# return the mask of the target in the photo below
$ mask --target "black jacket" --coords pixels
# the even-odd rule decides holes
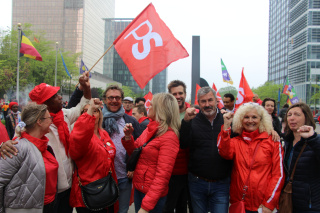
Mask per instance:
[[[282,135],[281,131],[282,127],[281,123],[278,117],[273,114],[272,115],[272,120],[273,128],[281,137]]]
[[[307,139],[301,139],[295,146],[293,151],[292,158],[290,165],[288,165],[288,161],[290,157],[290,153],[293,145],[293,137],[286,137],[285,142],[284,168],[286,175],[286,180],[285,184],[287,184],[289,178],[292,172],[294,165],[304,143],[308,143],[300,158],[298,162],[294,176],[292,185],[293,189],[292,197],[293,205],[294,210],[305,211],[320,211],[320,137],[315,133],[313,136]]]
[[[124,116],[125,123],[131,123],[134,129],[133,134],[132,134],[134,138],[135,141],[139,136],[140,136],[142,132],[140,128],[139,122],[133,117],[124,113],[123,118]],[[121,129],[120,131],[122,131]],[[104,125],[104,122],[103,123]]]
[[[209,120],[200,111],[195,118],[188,122],[182,121],[180,132],[180,147],[185,148],[189,147],[190,149],[188,168],[190,172],[197,176],[198,176],[213,180],[220,180],[229,177],[231,173],[232,165],[232,161],[226,160],[221,157],[218,152],[217,143],[217,138],[223,124],[223,116],[219,111],[214,121],[212,127]]]
[[[5,118],[5,125],[10,139],[12,139],[14,137],[15,131],[15,126],[12,125],[12,123],[11,119],[13,115],[10,112]],[[13,119],[15,123],[15,119],[13,117]]]

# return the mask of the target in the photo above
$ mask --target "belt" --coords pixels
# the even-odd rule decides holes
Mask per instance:
[[[217,182],[221,180],[219,179],[214,179],[216,180],[210,179],[208,179],[197,175],[193,173],[190,173],[193,175],[200,179],[201,179],[207,182]]]

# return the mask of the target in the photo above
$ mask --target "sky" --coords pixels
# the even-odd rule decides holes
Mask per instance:
[[[189,53],[189,57],[173,62],[168,68],[167,78],[168,83],[173,80],[179,79],[185,82],[187,86],[187,96],[191,95],[192,36],[200,36],[200,77],[205,78],[211,87],[213,82],[218,89],[229,85],[222,80],[221,62],[219,61],[222,59],[234,83],[233,86],[238,89],[242,69],[244,66],[244,74],[250,87],[259,87],[267,81],[268,65],[268,35],[269,13],[269,0],[200,0],[196,1],[186,0],[115,0],[115,18],[135,18],[151,1],[160,17],[170,29],[174,35],[181,43]],[[6,26],[11,26],[11,0],[0,0],[0,28],[6,29]]]

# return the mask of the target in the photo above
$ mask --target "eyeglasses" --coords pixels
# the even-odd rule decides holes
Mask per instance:
[[[110,96],[106,98],[110,101],[114,101],[112,100],[116,99],[114,100],[118,101],[122,98],[119,96],[114,96],[116,97],[112,96]]]
[[[40,118],[43,120],[50,118],[52,122],[53,118],[53,116],[49,116],[49,117]]]

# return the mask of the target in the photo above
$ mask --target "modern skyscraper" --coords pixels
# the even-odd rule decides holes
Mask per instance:
[[[161,72],[152,79],[146,86],[142,91],[133,78],[130,72],[113,46],[108,53],[104,56],[103,67],[103,74],[104,74],[111,78],[115,81],[122,83],[122,85],[129,86],[135,94],[143,93],[141,95],[147,94],[150,90],[153,94],[166,91],[166,85],[167,73],[166,69]],[[126,18],[105,18],[105,44],[104,46],[106,51],[113,43],[113,42],[120,34],[131,22],[134,19]]]
[[[97,60],[101,57],[104,52],[104,22],[101,18],[113,18],[115,14],[115,0],[52,0],[48,1],[38,0],[12,0],[12,25],[16,25],[18,23],[31,23],[32,25],[31,29],[36,32],[45,32],[44,37],[48,40],[55,42],[59,42],[59,48],[72,53],[82,53],[82,57],[88,68],[91,68]],[[103,65],[101,61],[94,67],[93,71],[102,74],[103,72]],[[41,43],[41,38],[37,38],[38,39]]]
[[[270,0],[270,12],[269,41],[269,61],[268,80],[272,80],[276,83],[282,83],[284,79],[288,76],[291,83],[295,88],[298,98],[309,104],[311,96],[314,94],[314,88],[311,87],[311,84],[317,84],[320,80],[320,23],[320,0],[290,0],[282,1]]]

